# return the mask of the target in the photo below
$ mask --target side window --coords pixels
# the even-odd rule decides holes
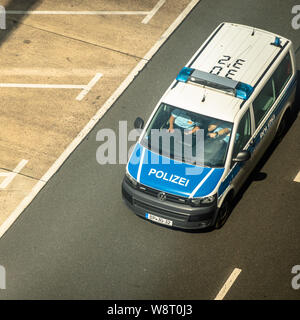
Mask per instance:
[[[232,157],[233,158],[241,151],[242,151],[245,146],[251,137],[251,122],[250,113],[248,109],[247,111],[241,119],[236,133],[234,147]]]
[[[290,53],[287,53],[287,54],[280,64],[276,70],[273,75],[275,86],[276,98],[278,97],[286,84],[292,75],[292,65],[291,60]]]
[[[291,60],[290,53],[288,53],[281,62],[274,73],[255,100],[253,102],[253,108],[256,126],[257,127],[259,125],[266,114],[270,109],[288,81],[292,75],[292,65]]]
[[[253,108],[256,126],[257,127],[260,123],[268,111],[269,111],[276,99],[275,92],[275,84],[273,78],[270,78],[264,87],[256,98],[253,102]]]

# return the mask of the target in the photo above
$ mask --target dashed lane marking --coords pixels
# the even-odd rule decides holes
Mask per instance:
[[[217,295],[214,300],[223,300],[223,299],[226,295],[229,290],[241,272],[242,270],[238,268],[235,268]]]
[[[300,184],[300,170],[294,179],[295,182],[299,182]]]

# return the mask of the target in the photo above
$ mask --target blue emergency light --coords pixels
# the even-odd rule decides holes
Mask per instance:
[[[238,83],[235,89],[235,93],[236,97],[241,98],[239,99],[247,100],[251,95],[254,90],[254,88],[252,86],[242,82],[238,82]]]
[[[280,48],[282,47],[280,38],[276,36],[274,42],[272,43],[271,44],[277,47],[281,47]]]
[[[195,69],[190,68],[186,67],[182,68],[178,75],[177,74],[176,80],[182,82],[186,83],[189,79],[191,75]]]

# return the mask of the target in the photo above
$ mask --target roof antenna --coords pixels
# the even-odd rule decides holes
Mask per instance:
[[[203,97],[201,101],[201,102],[205,102],[206,96],[206,88],[204,88],[204,92]]]
[[[254,27],[251,35],[252,36],[254,36],[255,32],[255,28]]]

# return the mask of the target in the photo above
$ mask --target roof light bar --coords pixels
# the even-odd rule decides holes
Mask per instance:
[[[253,87],[245,83],[234,80],[224,77],[198,70],[192,68],[184,67],[179,73],[175,80],[185,83],[189,82],[194,83],[201,85],[205,87],[209,87],[215,89],[231,94],[241,99],[246,100],[249,98],[253,91]]]

